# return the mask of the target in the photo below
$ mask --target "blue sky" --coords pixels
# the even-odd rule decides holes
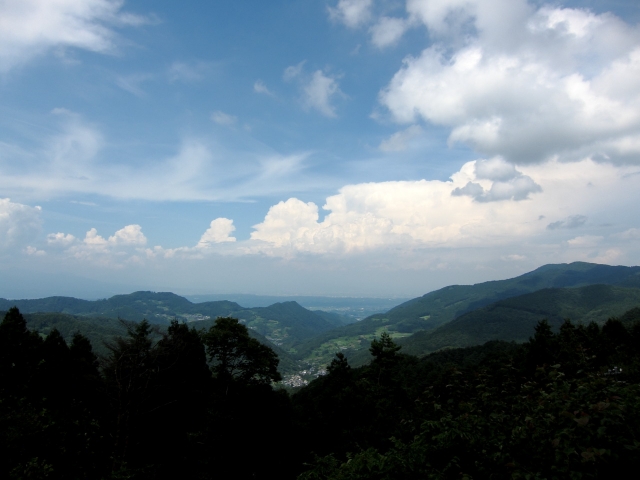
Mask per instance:
[[[639,263],[640,125],[640,7],[634,1],[580,1],[557,3],[520,0],[367,0],[191,2],[91,0],[7,0],[0,5],[0,265],[0,297],[22,297],[61,294],[100,296],[142,288],[190,293],[228,293],[413,296],[452,283],[468,283],[517,275],[544,264],[579,260],[630,265]]]

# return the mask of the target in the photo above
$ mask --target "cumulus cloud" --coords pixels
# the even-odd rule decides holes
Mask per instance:
[[[581,209],[591,212],[593,217],[608,218],[610,213],[640,199],[637,181],[624,175],[627,169],[588,160],[570,163],[555,162],[520,167],[522,171],[512,169],[501,161],[488,160],[467,163],[447,181],[431,180],[358,184],[344,186],[338,194],[328,198],[322,209],[328,212],[321,221],[317,204],[292,198],[271,207],[263,222],[256,225],[247,248],[273,255],[291,255],[299,252],[319,254],[353,252],[400,247],[405,252],[422,249],[481,247],[494,247],[536,241],[544,242],[550,230],[558,230],[557,234],[585,225],[586,216],[576,215],[562,217],[547,227],[539,218],[558,218],[559,209],[573,211]],[[538,185],[539,193],[522,202],[517,190],[519,181]],[[467,194],[451,194],[458,189],[465,190]],[[472,191],[473,185],[478,185],[478,191]],[[520,191],[530,191],[530,186]]]
[[[51,246],[60,247],[65,248],[70,246],[78,240],[71,234],[65,234],[61,232],[57,233],[51,233],[47,235],[47,244]]]
[[[145,250],[147,239],[142,230],[140,225],[132,224],[119,229],[112,235],[106,238],[98,234],[97,228],[92,228],[86,232],[84,239],[80,240],[72,235],[60,232],[47,235],[47,244],[51,252],[61,252],[64,256],[108,267],[114,267],[118,268],[128,263],[138,263],[140,254]]]
[[[83,241],[84,246],[93,247],[100,249],[104,247],[129,246],[142,246],[146,244],[147,240],[143,233],[142,233],[140,225],[129,225],[115,232],[115,234],[107,238],[98,235],[97,229],[93,228],[87,232]]]
[[[328,7],[329,16],[332,20],[343,23],[350,28],[355,28],[367,22],[371,17],[372,0],[339,0],[335,7]]]
[[[8,198],[0,198],[0,250],[8,250],[15,247],[20,247],[32,240],[37,236],[41,228],[41,209],[39,206],[33,207],[13,202]]]
[[[221,111],[216,111],[211,115],[211,119],[216,123],[220,125],[229,126],[235,124],[237,120],[236,116],[225,113]]]
[[[270,208],[263,222],[254,226],[254,230],[251,234],[251,239],[267,242],[276,247],[293,246],[297,243],[304,243],[306,234],[313,235],[317,229],[318,223],[318,206],[311,202],[305,203],[295,198],[291,198],[286,201],[282,201]],[[307,238],[307,244],[313,240]]]
[[[595,14],[587,10],[535,5],[524,0],[454,0],[444,1],[408,0],[407,5],[407,21],[426,27],[434,43],[416,56],[406,56],[403,66],[380,93],[380,101],[398,123],[414,123],[420,120],[450,128],[449,142],[461,142],[490,157],[501,156],[513,163],[520,164],[543,161],[556,157],[573,161],[588,157],[601,161],[640,164],[640,26],[631,26],[610,14]]]
[[[196,248],[207,248],[213,244],[229,242],[235,242],[236,238],[231,236],[231,232],[235,231],[235,227],[233,224],[233,220],[225,218],[219,218],[212,220],[209,227],[202,236],[199,241]]]
[[[40,250],[35,247],[31,246],[27,246],[24,250],[24,253],[31,256],[43,256],[47,254],[44,250]]]
[[[560,220],[550,223],[547,227],[548,230],[567,229],[573,229],[581,227],[585,224],[587,220],[587,216],[581,215],[573,215],[566,218],[567,219]]]
[[[118,39],[114,28],[126,26],[136,26],[150,22],[149,18],[122,11],[124,1],[120,0],[6,0],[0,3],[0,70],[5,72],[55,48],[77,48],[100,53],[111,53],[115,51]]]
[[[517,171],[514,165],[507,162],[503,159],[498,157],[493,159],[476,161],[475,166],[475,178],[479,180],[487,180],[492,181],[490,188],[486,191],[481,184],[469,181],[464,187],[458,187],[452,191],[452,195],[457,196],[469,196],[480,202],[488,202],[506,200],[514,200],[516,201],[528,199],[530,194],[543,191],[540,186],[534,182],[532,178]]]

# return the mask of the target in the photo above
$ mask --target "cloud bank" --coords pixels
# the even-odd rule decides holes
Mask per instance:
[[[519,247],[525,241],[529,246],[551,242],[557,245],[559,240],[593,236],[596,230],[623,240],[631,240],[635,218],[619,216],[618,224],[603,227],[598,225],[611,218],[610,211],[622,212],[640,199],[639,176],[627,174],[636,167],[623,167],[586,160],[571,163],[555,162],[523,166],[517,170],[500,158],[468,162],[448,180],[399,181],[346,185],[335,195],[328,197],[321,210],[317,204],[293,197],[270,207],[263,221],[254,226],[249,239],[238,240],[231,234],[236,230],[230,218],[216,218],[194,246],[171,249],[145,247],[148,242],[139,225],[129,225],[107,238],[100,237],[95,229],[90,230],[82,241],[62,232],[47,236],[48,246],[64,248],[75,256],[88,252],[103,253],[113,248],[130,247],[151,257],[200,256],[210,253],[237,255],[263,255],[290,258],[300,255],[330,256],[384,251],[397,248],[404,252],[450,249]],[[573,240],[567,244],[572,247],[586,247],[594,244]],[[321,220],[320,210],[326,212]]]

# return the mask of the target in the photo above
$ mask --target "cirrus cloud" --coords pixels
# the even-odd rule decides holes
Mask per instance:
[[[0,3],[0,72],[6,72],[13,68],[29,61],[36,56],[55,48],[76,48],[101,53],[113,53],[117,45],[117,35],[114,28],[128,26],[136,26],[150,22],[150,18],[123,11],[124,0],[6,0]]]

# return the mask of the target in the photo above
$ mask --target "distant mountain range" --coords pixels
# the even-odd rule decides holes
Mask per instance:
[[[156,324],[167,325],[174,319],[186,322],[206,322],[197,324],[203,327],[208,319],[212,321],[221,316],[232,316],[237,318],[249,328],[270,340],[273,344],[286,348],[324,332],[355,321],[351,318],[334,313],[307,310],[295,302],[286,302],[276,303],[268,307],[244,308],[236,303],[224,300],[199,303],[193,303],[185,298],[169,292],[148,292],[143,291],[125,295],[117,295],[107,299],[92,301],[78,299],[70,297],[50,297],[41,299],[19,300],[0,299],[0,310],[7,310],[15,305],[24,313],[58,313],[81,317],[104,319],[116,319],[120,318],[132,321],[140,321],[144,319]]]
[[[640,305],[640,267],[611,266],[577,262],[569,264],[547,265],[515,278],[472,285],[452,285],[405,302],[381,314],[374,314],[356,323],[353,318],[331,312],[305,309],[295,301],[278,302],[266,307],[245,308],[233,301],[219,300],[196,303],[172,293],[138,292],[95,301],[80,300],[72,297],[52,297],[34,300],[0,300],[0,311],[16,305],[26,315],[29,325],[45,333],[57,327],[65,337],[79,331],[89,336],[95,343],[125,333],[117,318],[140,322],[143,318],[160,325],[167,325],[173,318],[192,324],[198,329],[207,328],[220,316],[231,316],[237,318],[250,329],[254,337],[275,349],[285,370],[292,371],[299,367],[298,361],[318,367],[327,365],[338,350],[345,352],[351,363],[358,365],[369,361],[368,348],[372,339],[386,331],[403,347],[402,352],[419,356],[447,348],[477,345],[493,340],[525,341],[530,337],[537,322],[546,318],[556,328],[566,317],[577,323],[597,322],[601,324],[611,317],[620,316]]]
[[[537,321],[547,318],[569,317],[578,322],[582,321],[584,310],[576,305],[561,309],[559,301],[554,300],[561,294],[557,290],[568,290],[591,285],[606,285],[626,288],[617,292],[616,301],[608,302],[605,288],[593,298],[593,302],[602,302],[602,316],[597,316],[594,310],[590,317],[602,323],[607,317],[623,313],[627,307],[640,305],[636,296],[640,287],[640,267],[611,266],[581,262],[546,265],[526,274],[511,279],[486,282],[474,285],[457,285],[449,286],[408,301],[382,314],[373,315],[360,322],[325,332],[296,346],[296,356],[315,362],[326,362],[329,354],[336,351],[344,351],[357,363],[363,363],[369,359],[367,349],[373,338],[385,330],[404,347],[403,352],[424,355],[445,347],[476,345],[492,339],[500,339],[520,341],[530,336]],[[515,315],[510,317],[513,323],[521,322],[523,326],[515,328],[504,321],[494,334],[489,334],[488,330],[500,308],[485,308],[504,300],[540,291],[554,288],[555,295],[550,295],[550,291],[533,297],[539,306],[548,301],[548,306],[521,317]],[[476,312],[469,322],[460,318],[471,312]],[[470,323],[474,324],[473,331],[485,333],[467,333]],[[614,308],[617,300],[625,307]],[[530,302],[531,298],[524,296],[523,302]],[[458,318],[460,322],[447,326]],[[627,301],[621,298],[629,294]]]

